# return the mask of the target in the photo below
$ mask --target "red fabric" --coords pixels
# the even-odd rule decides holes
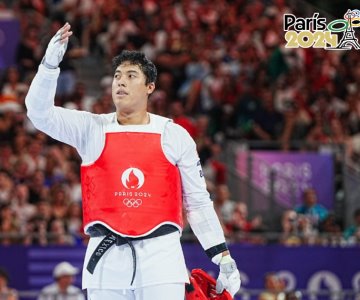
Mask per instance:
[[[226,168],[224,164],[216,160],[211,160],[211,164],[213,168],[214,169],[216,174],[215,176],[215,180],[216,184],[225,184],[226,182]]]
[[[196,127],[188,118],[184,116],[180,116],[173,119],[174,123],[175,123],[181,126],[188,131],[188,132],[192,138],[195,138],[197,133]]]
[[[204,271],[200,269],[193,269],[191,273],[190,279],[190,283],[186,287],[186,300],[232,300],[231,295],[225,290],[220,294],[216,294],[216,280]]]
[[[172,222],[182,227],[182,199],[180,175],[178,168],[170,163],[165,156],[161,147],[161,135],[153,133],[134,133],[107,133],[104,151],[93,165],[81,167],[84,224],[85,226],[92,222],[101,221],[117,232],[129,236],[139,236],[149,232],[158,225],[164,222]]]

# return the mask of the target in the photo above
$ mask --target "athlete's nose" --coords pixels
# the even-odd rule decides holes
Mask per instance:
[[[123,77],[119,79],[118,82],[118,86],[126,86],[126,82],[124,78]]]

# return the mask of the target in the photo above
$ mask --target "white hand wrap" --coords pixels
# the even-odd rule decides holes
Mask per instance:
[[[46,67],[52,69],[56,69],[59,65],[62,60],[66,50],[68,42],[62,43],[60,43],[62,30],[61,28],[52,38],[49,43],[44,57],[42,61],[42,64]]]
[[[239,272],[237,268],[236,263],[231,257],[230,255],[223,256],[219,264],[220,268],[220,272],[216,283],[216,292],[220,294],[225,289],[234,297],[235,294],[239,291],[241,283],[240,276]]]

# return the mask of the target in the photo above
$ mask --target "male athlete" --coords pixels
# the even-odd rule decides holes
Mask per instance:
[[[67,41],[71,35],[70,26],[67,22],[51,40],[26,98],[28,115],[35,127],[56,139],[75,147],[82,158],[81,173],[83,201],[84,231],[91,236],[86,252],[83,271],[83,289],[87,289],[89,300],[111,299],[162,300],[183,300],[185,292],[184,283],[189,281],[180,242],[182,227],[182,205],[186,209],[188,221],[208,256],[220,269],[217,281],[217,293],[226,289],[233,295],[240,289],[240,276],[235,262],[230,256],[220,224],[207,191],[194,141],[185,130],[168,119],[147,112],[148,97],[154,91],[157,73],[156,68],[142,53],[135,51],[124,51],[113,60],[114,76],[112,86],[112,96],[116,109],[114,113],[100,115],[82,111],[70,110],[54,106],[54,99],[57,79],[60,71],[58,67],[66,50]]]

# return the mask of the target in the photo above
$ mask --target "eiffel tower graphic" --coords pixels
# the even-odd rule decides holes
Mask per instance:
[[[345,16],[345,17],[348,16],[348,21],[350,26],[348,27],[344,33],[342,38],[339,43],[336,49],[351,50],[352,48],[356,48],[354,49],[359,50],[360,48],[360,43],[359,45],[358,40],[356,37],[354,33],[354,30],[352,26],[352,18],[353,16],[351,11],[349,9],[348,11]]]
[[[360,48],[360,43],[359,45],[358,40],[355,36],[353,27],[350,24],[349,28],[347,28],[343,35],[343,36],[338,45],[336,48],[337,49],[350,50],[353,48],[357,49],[358,51]]]

